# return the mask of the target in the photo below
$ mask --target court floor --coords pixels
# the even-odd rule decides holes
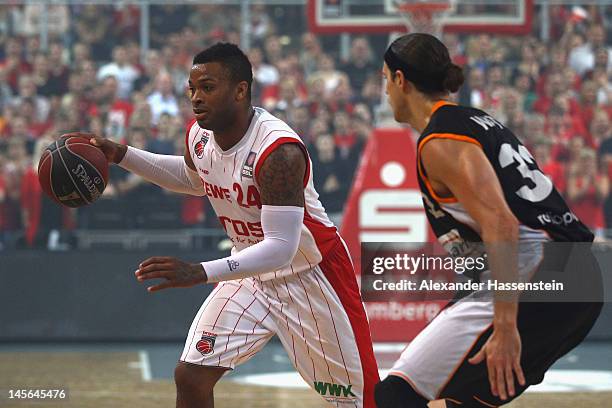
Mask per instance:
[[[174,343],[152,344],[0,344],[0,407],[69,407],[96,408],[101,407],[152,408],[173,406],[175,392],[171,377],[178,356],[182,350],[182,345]],[[231,408],[321,408],[329,406],[309,389],[292,369],[289,359],[279,343],[271,342],[262,352],[246,364],[225,376],[216,389],[216,406]],[[612,343],[591,342],[585,343],[557,363],[541,385],[508,406],[514,408],[535,407],[547,408],[612,407]],[[67,389],[68,400],[40,402],[8,400],[8,389]],[[399,353],[401,346],[388,344],[376,345],[377,359],[384,372]]]

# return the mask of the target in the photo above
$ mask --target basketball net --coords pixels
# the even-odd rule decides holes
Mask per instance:
[[[448,15],[454,11],[455,7],[455,0],[438,0],[434,1],[418,0],[396,0],[394,3],[398,12],[404,19],[409,32],[419,32],[432,34],[439,38],[441,38],[444,23]]]
[[[441,40],[445,18],[455,10],[456,0],[437,0],[433,1],[421,0],[394,0],[393,2],[397,11],[404,19],[409,32],[418,32],[432,34]],[[387,98],[383,87],[380,107],[375,113],[377,127],[399,127],[395,121],[390,107],[387,102]],[[399,33],[392,33],[389,39],[389,44],[399,35]]]

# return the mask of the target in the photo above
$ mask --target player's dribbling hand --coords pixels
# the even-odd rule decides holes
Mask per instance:
[[[116,143],[108,139],[100,137],[92,133],[82,132],[71,132],[61,136],[61,140],[72,137],[88,138],[91,144],[101,149],[109,162],[114,163],[119,163],[123,158],[127,150],[127,146]]]
[[[101,149],[110,163],[119,163],[123,158],[127,150],[127,146],[122,144],[117,143],[105,138],[99,137],[93,134],[83,134],[89,136],[91,144]]]
[[[518,382],[521,386],[525,386],[525,378],[520,364],[521,350],[521,339],[517,328],[514,324],[512,327],[494,329],[492,334],[488,340],[483,346],[478,353],[468,360],[470,364],[478,364],[486,360],[489,380],[492,394],[504,400],[515,395],[515,375]]]
[[[139,282],[143,282],[152,279],[165,279],[165,282],[149,287],[146,289],[151,292],[174,287],[189,287],[204,283],[206,283],[206,277],[202,265],[198,264],[191,264],[184,262],[172,257],[151,257],[141,263],[135,274]]]

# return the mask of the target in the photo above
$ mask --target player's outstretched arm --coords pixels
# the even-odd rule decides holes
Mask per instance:
[[[494,279],[503,282],[518,282],[518,259],[517,254],[518,232],[518,222],[505,201],[503,191],[493,168],[480,147],[470,143],[446,139],[432,139],[422,149],[422,159],[431,182],[454,195],[480,227],[482,238],[487,248],[488,262]],[[515,396],[515,377],[521,385],[526,382],[520,365],[521,343],[516,320],[518,308],[517,299],[518,293],[503,293],[496,293],[494,308],[493,334],[478,353],[469,360],[471,364],[479,364],[486,361],[492,393],[504,400],[509,396]]]
[[[261,223],[264,237],[262,241],[228,257],[199,264],[188,264],[173,258],[150,258],[143,262],[136,273],[138,280],[143,281],[150,279],[161,278],[166,281],[149,288],[150,292],[171,287],[183,287],[205,282],[215,282],[238,279],[278,270],[286,266],[293,260],[299,244],[303,224],[304,208],[304,183],[307,157],[301,146],[296,143],[279,145],[265,160],[255,178],[259,185],[262,200]]]
[[[192,162],[188,163],[186,153],[185,158],[181,156],[155,154],[129,146],[116,143],[108,139],[89,134],[91,144],[100,148],[110,163],[117,164],[123,168],[161,187],[174,192],[200,196],[206,195],[204,188]],[[83,136],[87,134],[79,134]]]

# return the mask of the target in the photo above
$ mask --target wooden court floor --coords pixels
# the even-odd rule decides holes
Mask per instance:
[[[0,352],[0,407],[12,407],[19,408],[32,407],[127,408],[150,408],[174,407],[175,386],[169,381],[143,381],[138,362],[138,354],[133,352]],[[220,382],[216,390],[216,408],[323,408],[329,406],[312,391],[295,390],[239,385],[228,380]],[[512,408],[580,408],[584,407],[597,408],[612,407],[612,392],[605,393],[564,393],[552,394],[534,393],[525,395],[508,406]],[[7,400],[7,390],[11,388],[61,388],[68,388],[69,399],[58,402],[34,402]]]

